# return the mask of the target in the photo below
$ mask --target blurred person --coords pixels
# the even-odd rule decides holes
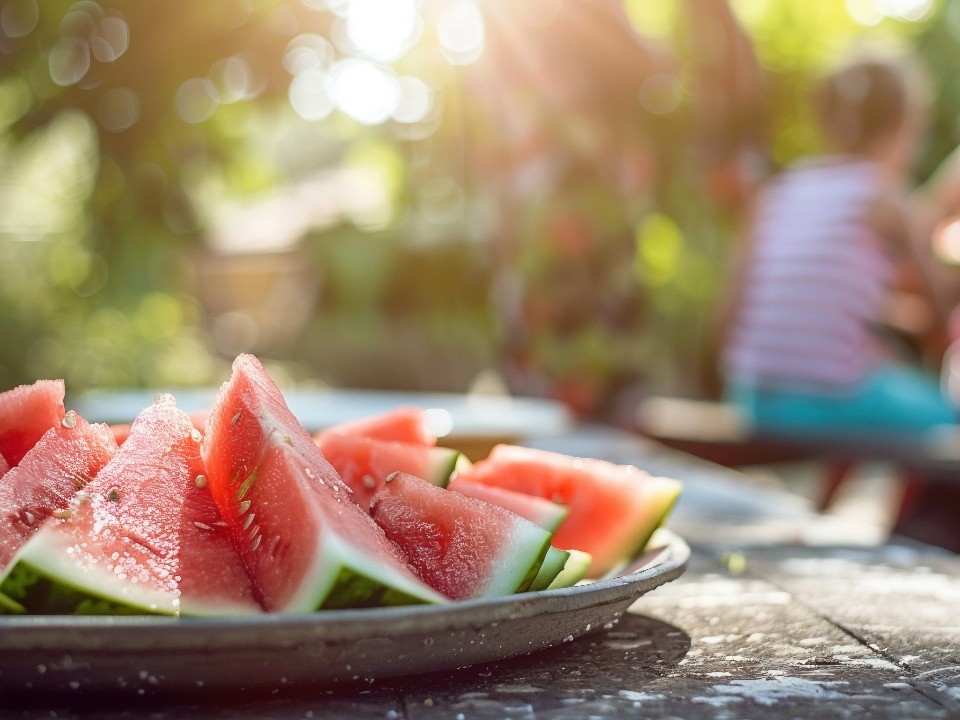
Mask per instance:
[[[635,33],[618,0],[547,0],[518,7],[493,1],[484,5],[492,48],[474,74],[473,98],[488,95],[485,105],[494,109],[495,148],[484,148],[480,159],[498,190],[503,219],[493,243],[495,275],[493,296],[502,330],[505,375],[514,393],[555,396],[583,415],[606,415],[617,398],[642,382],[646,299],[635,268],[635,221],[649,210],[670,166],[664,129],[671,121],[655,103],[672,102],[669,83],[676,78],[672,56],[661,47]]]
[[[827,145],[826,154],[801,160],[768,183],[758,195],[726,309],[722,366],[727,394],[760,429],[791,434],[842,433],[917,433],[956,422],[956,407],[942,394],[936,374],[923,369],[899,339],[905,336],[921,338],[921,346],[942,348],[943,315],[927,280],[927,269],[917,254],[916,228],[905,204],[909,168],[925,122],[925,101],[908,67],[891,60],[870,59],[851,62],[826,78],[815,93],[814,103]]]

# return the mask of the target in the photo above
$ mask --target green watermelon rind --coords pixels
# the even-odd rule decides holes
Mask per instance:
[[[536,576],[527,591],[537,591],[546,589],[563,569],[570,555],[568,551],[561,550],[556,548],[551,545],[548,549],[544,559]]]
[[[41,530],[23,546],[0,579],[0,592],[30,613],[66,615],[153,615],[176,616],[219,616],[249,614],[256,610],[246,605],[221,602],[214,603],[192,598],[184,598],[177,593],[139,587],[118,577],[99,564],[82,567],[68,555],[66,546],[50,533]]]
[[[460,458],[464,457],[462,453],[453,449],[441,447],[429,447],[428,467],[423,479],[438,487],[446,488],[454,474],[461,466]]]
[[[562,569],[546,588],[548,590],[560,589],[564,588],[571,587],[584,578],[589,569],[592,559],[591,554],[575,549],[571,549],[564,565]]]
[[[5,615],[17,615],[26,614],[27,610],[20,604],[3,594],[0,594],[0,616]]]
[[[661,527],[673,508],[679,500],[682,490],[682,483],[675,479],[663,477],[652,477],[647,481],[663,487],[655,488],[656,499],[650,501],[657,506],[652,513],[653,521],[640,537],[627,557],[631,560],[644,552],[654,533]]]
[[[481,596],[507,595],[527,591],[536,577],[550,546],[552,534],[531,522],[518,518],[513,537],[506,545],[500,556],[491,566],[498,569],[493,571],[485,586]]]
[[[134,585],[125,583],[99,565],[82,568],[66,554],[66,546],[57,544],[51,535],[41,530],[23,546],[0,579],[0,592],[24,607],[27,612],[39,614],[80,615],[144,615],[177,615],[178,603],[174,594],[155,590],[142,590]]]
[[[388,565],[354,550],[334,532],[325,532],[321,543],[322,548],[314,562],[311,576],[301,583],[301,591],[284,604],[280,612],[312,612],[318,610],[424,604],[446,604],[448,600],[424,584],[406,577]]]

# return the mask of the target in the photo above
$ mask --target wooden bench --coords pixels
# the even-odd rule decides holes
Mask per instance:
[[[864,461],[885,460],[897,467],[903,490],[895,529],[912,537],[960,550],[960,434],[960,428],[947,428],[909,439],[844,436],[789,436],[756,432],[734,404],[666,397],[650,397],[637,406],[634,430],[666,445],[728,467],[771,464],[801,460],[819,460],[824,462],[825,470],[815,504],[820,512],[827,510],[854,468]],[[948,505],[956,501],[956,508],[937,508],[939,500],[931,500],[931,492]],[[945,533],[944,524],[955,538],[944,543],[937,539]],[[930,521],[931,503],[942,517],[935,523]]]

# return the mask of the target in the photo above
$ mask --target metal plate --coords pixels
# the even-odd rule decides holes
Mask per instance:
[[[584,634],[610,627],[639,596],[679,576],[686,567],[690,548],[678,537],[662,530],[656,547],[617,576],[570,588],[436,606],[333,611],[311,614],[261,616],[215,619],[181,619],[146,617],[0,617],[0,696],[42,696],[50,692],[95,695],[156,695],[222,689],[245,690],[357,683],[456,668],[512,657],[568,642]]]

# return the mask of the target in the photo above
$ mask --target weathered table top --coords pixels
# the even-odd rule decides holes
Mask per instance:
[[[293,696],[279,688],[261,697],[176,698],[112,707],[108,699],[80,708],[55,699],[43,707],[0,708],[0,718],[112,718],[147,717],[160,720],[207,717],[229,719],[375,718],[400,719],[673,717],[678,718],[960,718],[960,558],[904,540],[873,548],[851,544],[848,529],[809,513],[802,502],[723,470],[624,435],[595,428],[537,444],[570,453],[627,462],[685,479],[687,490],[669,525],[689,541],[695,553],[684,577],[640,599],[617,626],[538,654],[474,668],[350,690],[319,690]]]

